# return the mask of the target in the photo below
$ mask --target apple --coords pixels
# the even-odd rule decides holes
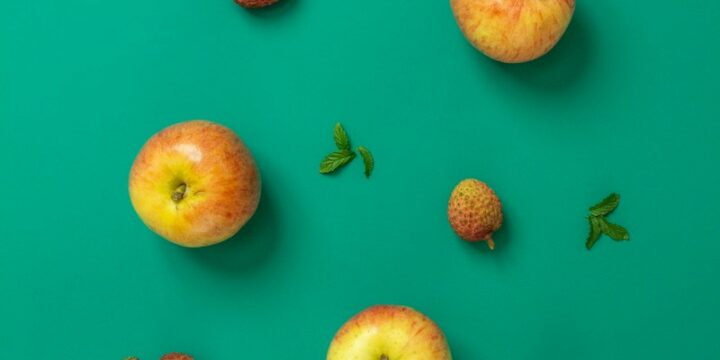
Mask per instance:
[[[149,228],[164,238],[176,244],[187,247],[200,247],[219,243],[233,236],[251,217],[257,208],[261,191],[260,175],[250,151],[236,134],[228,128],[209,121],[195,120],[172,125],[155,134],[146,142],[133,163],[129,178],[129,191],[132,204],[138,215]]]
[[[571,21],[575,8],[575,0],[450,0],[451,7],[458,24],[464,35],[473,46],[495,60],[507,63],[518,63],[530,61],[541,57],[554,47],[562,36]]]
[[[444,334],[438,326],[430,319],[421,313],[409,307],[392,305],[379,305],[368,308],[356,315],[343,325],[341,329],[337,332],[328,350],[327,360],[451,360],[452,356]]]

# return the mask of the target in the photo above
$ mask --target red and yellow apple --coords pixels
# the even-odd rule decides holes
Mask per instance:
[[[343,325],[341,329],[337,332],[328,350],[327,360],[451,360],[452,356],[444,334],[441,330],[432,320],[421,313],[409,307],[390,305],[380,305],[371,307],[356,315]]]
[[[507,63],[518,63],[530,61],[542,56],[555,46],[564,33],[570,22],[575,8],[575,0],[450,0],[451,7],[458,24],[464,35],[473,46],[495,60]]]
[[[133,163],[129,179],[129,191],[132,204],[138,215],[149,228],[167,240],[186,247],[201,247],[221,242],[236,234],[255,212],[259,201],[261,190],[260,176],[250,151],[236,134],[228,128],[209,121],[195,120],[172,125],[152,136],[145,144]]]

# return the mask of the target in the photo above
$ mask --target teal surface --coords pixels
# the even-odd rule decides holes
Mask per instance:
[[[720,359],[720,245],[717,222],[720,199],[720,145],[718,3],[703,1],[582,1],[564,39],[546,58],[523,65],[499,65],[478,53],[462,38],[446,1],[328,1],[290,0],[267,11],[247,12],[230,1],[166,0],[142,1],[2,1],[0,12],[0,352],[5,359],[117,359],[134,354],[148,360],[170,351],[189,351],[199,360],[248,359],[322,359],[334,333],[349,316],[375,303],[411,305],[432,317],[445,331],[456,359]],[[127,195],[127,177],[132,161],[147,137],[169,124],[193,118],[213,119],[234,129],[252,149],[263,175],[263,197],[257,214],[235,239],[214,247],[191,250],[172,245],[148,231],[134,213]],[[495,252],[457,240],[446,221],[446,204],[453,185],[467,176],[488,181],[504,202],[506,219]],[[331,129],[340,120],[356,145],[365,145],[376,155],[376,172],[366,181],[360,160],[333,176],[318,175],[319,160],[333,148]],[[590,252],[585,249],[587,207],[614,190],[623,200],[611,218],[631,230],[631,241],[619,244],[604,236]]]

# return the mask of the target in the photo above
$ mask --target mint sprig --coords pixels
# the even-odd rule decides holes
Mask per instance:
[[[348,136],[342,125],[340,123],[336,123],[333,133],[333,137],[337,150],[326,155],[320,163],[320,173],[325,174],[331,173],[348,164],[356,157],[356,153],[352,151],[350,141]],[[368,149],[363,146],[358,146],[357,150],[360,154],[362,156],[365,167],[365,173],[366,177],[369,177],[374,168],[374,159]]]
[[[605,218],[619,206],[620,197],[617,193],[612,193],[600,202],[590,207],[589,210],[590,214],[588,218],[590,229],[586,242],[586,247],[589,251],[593,247],[602,234],[605,234],[614,240],[618,241],[629,240],[629,233],[624,227],[610,222]]]

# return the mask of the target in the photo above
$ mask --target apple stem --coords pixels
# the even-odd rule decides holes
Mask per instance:
[[[387,355],[383,354],[381,355],[379,360],[389,360],[389,357]]]
[[[184,183],[182,184],[176,188],[171,197],[173,201],[177,203],[178,202],[182,200],[185,196],[186,191],[188,186]]]
[[[494,250],[495,246],[495,244],[493,240],[490,236],[487,236],[485,240],[487,241],[487,244],[490,250]]]

